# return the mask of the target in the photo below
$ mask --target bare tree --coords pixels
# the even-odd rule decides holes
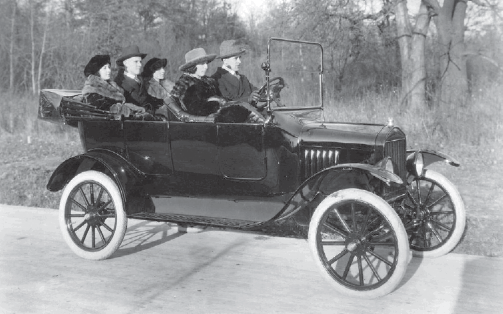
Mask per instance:
[[[468,2],[471,1],[477,5],[486,6],[489,2],[486,0],[483,2],[480,0],[444,0],[441,6],[439,0],[422,0],[422,4],[426,5],[433,16],[438,36],[438,47],[440,51],[440,62],[439,67],[440,83],[437,92],[437,100],[440,105],[464,105],[468,95],[468,84],[466,64],[465,45],[465,21]]]
[[[13,5],[11,23],[11,36],[10,40],[9,59],[9,89],[10,91],[14,91],[14,87],[15,71],[14,69],[15,65],[15,56],[14,52],[15,44],[15,30],[16,20],[17,6],[17,2],[18,1],[14,0],[12,2]]]
[[[35,94],[37,93],[37,89],[35,75],[35,66],[36,58],[35,51],[36,47],[35,38],[35,16],[34,11],[35,11],[33,2],[34,1],[30,0],[29,4],[30,8],[30,28],[31,50],[31,79],[32,93]]]
[[[49,16],[48,14],[45,18],[43,36],[41,46],[41,50],[39,56],[38,68],[37,87],[37,94],[40,89],[41,87],[41,80],[43,69],[43,59],[46,49],[47,36],[49,23]]]

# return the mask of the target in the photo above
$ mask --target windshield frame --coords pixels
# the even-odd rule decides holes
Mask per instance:
[[[267,50],[267,64],[263,68],[266,73],[267,96],[270,92],[270,84],[271,47],[272,41],[288,42],[292,43],[301,44],[314,45],[319,47],[320,51],[320,57],[319,80],[319,95],[320,103],[318,106],[300,107],[279,107],[271,108],[271,100],[268,96],[267,103],[268,112],[277,111],[305,110],[323,109],[323,105],[324,97],[323,99],[324,84],[323,75],[324,77],[323,52],[323,48],[321,44],[316,42],[304,41],[288,39],[275,37],[271,37],[268,41]]]

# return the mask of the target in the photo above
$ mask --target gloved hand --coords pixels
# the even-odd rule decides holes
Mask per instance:
[[[135,105],[131,103],[125,103],[124,106],[125,106],[135,113],[144,113],[146,111],[145,108]]]
[[[248,99],[248,103],[255,103],[259,100],[260,96],[258,92],[257,91],[253,91],[249,96]]]

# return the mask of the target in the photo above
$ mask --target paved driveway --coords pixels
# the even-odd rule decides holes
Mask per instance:
[[[413,259],[409,266],[405,279],[396,291],[385,297],[375,300],[352,299],[336,294],[315,268],[306,240],[271,237],[255,233],[216,230],[210,229],[198,234],[181,234],[173,224],[130,220],[123,245],[110,259],[98,262],[81,259],[72,253],[60,235],[56,210],[0,205],[0,313],[242,313],[499,313],[503,307],[503,259],[454,254],[435,259]]]

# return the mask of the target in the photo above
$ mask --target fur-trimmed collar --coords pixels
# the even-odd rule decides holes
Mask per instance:
[[[86,80],[82,92],[84,97],[90,94],[95,93],[99,94],[108,98],[110,98],[121,102],[125,102],[124,92],[122,88],[120,87],[113,81],[108,82],[95,75],[89,75]]]

